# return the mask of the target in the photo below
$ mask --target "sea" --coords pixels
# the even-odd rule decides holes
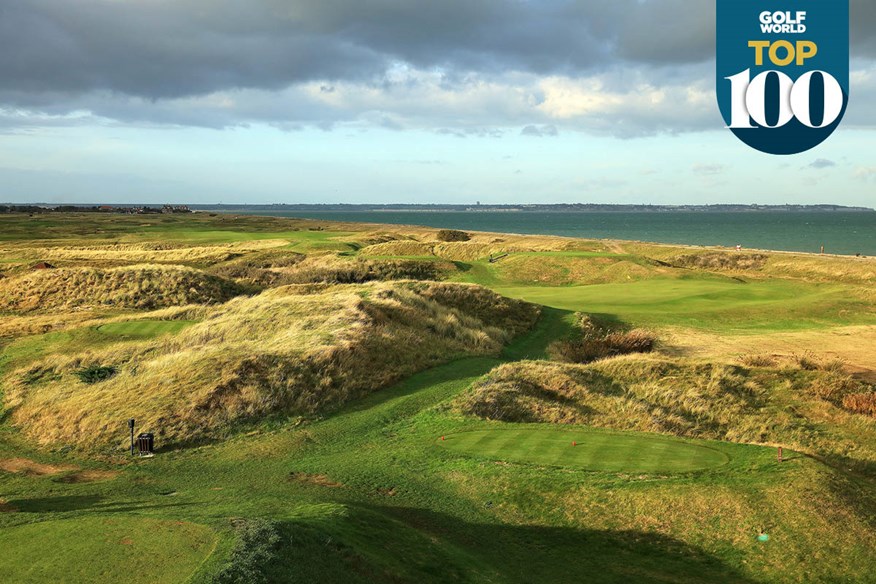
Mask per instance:
[[[876,212],[826,211],[819,212],[799,211],[696,212],[686,211],[640,212],[552,212],[522,211],[518,212],[464,211],[260,211],[241,211],[252,214],[309,218],[336,221],[410,225],[506,233],[552,235],[596,239],[613,239],[691,245],[734,247],[738,245],[750,249],[808,252],[819,253],[822,247],[827,254],[876,256]]]

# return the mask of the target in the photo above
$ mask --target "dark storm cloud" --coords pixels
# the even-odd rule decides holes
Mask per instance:
[[[432,90],[468,91],[482,81],[504,83],[510,88],[523,88],[515,76],[602,76],[603,89],[624,94],[642,83],[643,72],[649,86],[696,84],[711,76],[687,78],[692,68],[705,71],[714,55],[714,1],[708,0],[185,0],[8,0],[0,2],[0,110],[20,108],[57,117],[80,110],[115,119],[218,126],[255,121],[325,123],[357,117],[357,111],[314,102],[310,95],[293,104],[272,103],[251,93],[231,108],[173,102],[225,91],[275,92],[315,81],[324,97],[334,96],[339,85],[385,92],[388,106],[370,103],[363,107],[383,111],[405,101],[391,98],[423,81],[413,76],[400,81],[391,76],[399,65],[426,72],[437,71],[442,79]],[[871,0],[853,0],[853,54],[861,61],[876,57],[876,4]],[[383,116],[386,127],[400,125],[393,116]],[[630,120],[632,136],[639,131],[640,120]],[[543,99],[530,82],[533,103]],[[444,127],[448,121],[439,119],[434,127]]]
[[[270,0],[167,0],[136,1],[84,0],[33,0],[28,2],[4,3],[0,9],[0,87],[9,101],[32,102],[38,94],[107,90],[154,99],[202,94],[232,87],[275,89],[308,80],[364,80],[379,76],[391,62],[402,61],[417,67],[499,74],[508,71],[573,74],[608,65],[620,59],[691,62],[709,58],[708,39],[711,17],[681,0],[592,2],[500,0],[453,0],[406,2],[395,0],[328,0],[305,2]],[[694,35],[686,39],[691,26]]]

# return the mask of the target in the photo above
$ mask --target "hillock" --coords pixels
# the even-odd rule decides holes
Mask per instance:
[[[377,390],[425,368],[467,355],[494,355],[516,335],[532,326],[538,315],[537,307],[502,297],[474,285],[401,282],[346,286],[292,286],[273,289],[256,296],[236,299],[212,310],[205,320],[175,335],[150,342],[131,342],[71,355],[57,354],[5,375],[6,404],[14,424],[43,445],[61,441],[86,446],[125,446],[125,434],[118,421],[136,417],[140,426],[153,431],[164,446],[226,436],[240,424],[280,415],[314,415]],[[96,383],[82,383],[78,372],[111,367],[115,374]]]
[[[241,288],[233,282],[189,268],[178,266],[141,265],[107,269],[93,268],[65,268],[35,271],[0,281],[0,310],[25,312],[46,309],[67,309],[79,307],[98,306],[129,309],[153,309],[190,304],[208,304],[224,302],[241,293]]]

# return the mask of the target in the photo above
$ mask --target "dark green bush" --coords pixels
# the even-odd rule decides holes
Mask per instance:
[[[90,365],[90,366],[76,371],[75,374],[82,382],[90,384],[96,383],[110,378],[116,373],[116,369],[111,366]]]
[[[472,237],[467,233],[462,231],[446,229],[438,231],[436,237],[439,241],[446,242],[462,242],[469,241]]]

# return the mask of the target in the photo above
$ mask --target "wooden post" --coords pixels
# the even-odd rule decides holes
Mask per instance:
[[[778,455],[777,453],[778,462],[781,463],[783,462],[783,449],[782,447],[778,447]]]

